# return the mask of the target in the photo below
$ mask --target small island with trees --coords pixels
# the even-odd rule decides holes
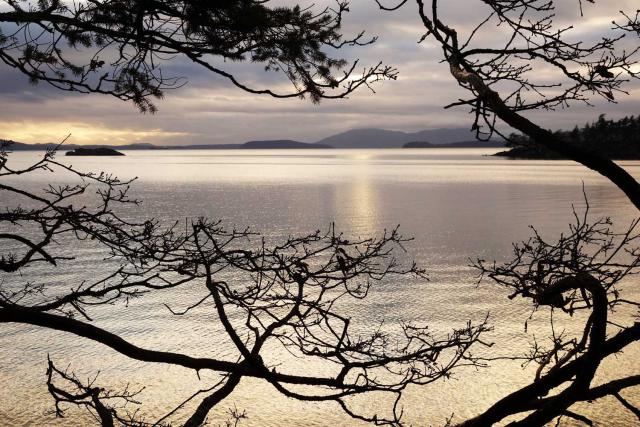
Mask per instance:
[[[557,138],[563,140],[566,144],[575,146],[583,150],[593,152],[610,159],[619,160],[635,160],[640,159],[640,116],[636,117],[632,116],[623,118],[619,120],[607,120],[605,115],[600,115],[597,121],[585,124],[582,128],[575,127],[572,131],[559,130],[553,133]],[[509,150],[494,154],[498,156],[519,159],[533,159],[552,160],[567,159],[563,156],[541,145],[537,141],[533,141],[530,137],[519,134],[511,134],[507,143]]]
[[[416,141],[405,143],[401,148],[501,148],[506,146],[504,142],[491,139],[487,141],[478,140],[468,141],[455,142],[446,144],[438,143],[432,143],[425,141]]]

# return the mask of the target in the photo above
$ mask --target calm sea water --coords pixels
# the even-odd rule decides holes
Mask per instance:
[[[481,320],[488,312],[495,330],[486,338],[496,343],[491,350],[500,355],[525,353],[534,336],[525,333],[523,325],[532,312],[525,302],[509,301],[505,291],[487,282],[476,287],[475,273],[468,265],[470,256],[506,261],[513,242],[530,236],[529,224],[536,226],[551,239],[567,228],[572,216],[572,205],[584,209],[583,185],[590,201],[592,217],[611,216],[622,227],[638,214],[619,190],[594,173],[569,161],[513,161],[487,156],[495,151],[483,149],[431,149],[427,150],[328,150],[131,151],[121,158],[62,158],[81,170],[104,170],[125,178],[138,176],[132,192],[145,203],[128,214],[139,217],[156,217],[168,220],[204,216],[223,220],[228,226],[250,227],[272,239],[324,229],[334,220],[337,228],[350,235],[369,236],[400,224],[403,233],[416,239],[407,246],[408,255],[428,270],[430,281],[415,280],[384,284],[375,289],[367,300],[345,308],[362,327],[402,321],[426,322],[440,331],[465,324],[468,319]],[[198,378],[195,373],[180,368],[142,364],[120,356],[106,348],[68,335],[19,325],[1,325],[0,338],[0,425],[80,425],[91,421],[71,409],[68,418],[55,420],[49,413],[53,404],[46,391],[45,374],[47,353],[61,366],[69,365],[84,378],[100,371],[99,382],[105,386],[147,386],[139,398],[144,403],[143,412],[155,416],[166,412],[191,393],[210,384],[216,376]],[[134,301],[129,305],[94,310],[95,323],[146,347],[233,359],[233,346],[219,339],[219,328],[209,307],[185,317],[171,317],[162,303],[185,305],[197,301],[197,292],[163,292]],[[532,370],[513,363],[501,362],[481,371],[460,371],[452,380],[410,390],[404,402],[407,420],[414,425],[442,425],[451,414],[457,421],[476,414],[500,397],[531,380]],[[212,416],[212,425],[221,424],[229,407],[246,410],[249,418],[242,426],[342,426],[359,425],[341,414],[336,405],[300,403],[280,396],[272,387],[258,380],[245,380]],[[30,272],[35,277],[58,286],[70,286],[85,278],[97,277],[106,270],[100,253],[89,248],[74,247],[81,261],[54,272],[43,269]],[[640,351],[638,344],[603,366],[598,381],[615,378],[626,372],[639,373]],[[609,399],[584,410],[605,425],[632,425],[634,418]],[[25,184],[35,189],[66,178],[51,174],[25,178]],[[36,158],[35,153],[14,153],[11,162],[23,165]],[[640,287],[631,280],[626,286],[629,297],[640,298]],[[624,162],[624,167],[640,178],[640,162]],[[638,403],[640,391],[627,391],[626,396]],[[569,330],[581,327],[579,319],[565,324]],[[381,405],[378,401],[363,401],[364,405]],[[14,202],[0,195],[2,205]]]

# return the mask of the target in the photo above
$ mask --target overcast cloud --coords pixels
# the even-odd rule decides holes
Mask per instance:
[[[364,89],[345,100],[327,100],[318,105],[299,99],[280,100],[241,92],[225,80],[183,60],[176,60],[165,67],[165,71],[187,77],[190,84],[180,89],[167,92],[164,100],[158,102],[159,112],[154,115],[140,115],[134,106],[107,96],[75,94],[58,91],[44,84],[30,85],[25,77],[0,64],[0,137],[32,143],[58,141],[69,133],[73,133],[72,142],[120,144],[142,142],[161,144],[236,143],[254,139],[284,138],[312,142],[337,132],[359,127],[381,127],[394,130],[415,131],[429,128],[470,126],[472,119],[465,109],[443,111],[443,106],[466,95],[452,79],[445,65],[440,63],[440,52],[434,44],[417,42],[423,32],[412,2],[400,11],[391,13],[379,11],[373,0],[353,0],[345,22],[345,33],[355,33],[364,28],[369,34],[379,36],[379,41],[371,46],[341,51],[341,55],[351,60],[359,57],[361,64],[375,64],[380,60],[397,67],[400,73],[398,80],[375,85],[376,94]],[[593,41],[611,33],[611,20],[619,19],[618,10],[634,11],[638,6],[635,0],[598,0],[595,5],[586,5],[585,17],[580,19],[576,1],[559,1],[558,20],[566,24],[578,24],[570,36],[575,40]],[[536,112],[528,115],[546,128],[567,128],[593,120],[602,112],[613,118],[640,113],[640,83],[632,82],[627,87],[631,95],[619,98],[618,105],[594,100],[595,107],[580,105],[558,112]],[[448,0],[444,16],[462,34],[478,23],[485,8],[479,0]],[[291,89],[279,74],[262,72],[262,67],[248,64],[234,64],[229,68],[251,86],[275,88],[283,92]],[[499,30],[485,33],[477,42],[492,45],[502,40]],[[555,79],[541,68],[540,79]],[[324,2],[314,2],[320,7]]]

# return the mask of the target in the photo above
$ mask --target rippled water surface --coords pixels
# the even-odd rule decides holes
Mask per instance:
[[[468,267],[470,257],[507,260],[512,242],[529,237],[531,224],[551,239],[557,236],[571,220],[573,204],[579,210],[584,209],[583,186],[590,201],[592,217],[612,216],[617,225],[626,226],[637,213],[619,190],[594,173],[568,161],[511,161],[488,156],[493,151],[480,149],[431,149],[427,150],[318,150],[130,151],[118,158],[62,158],[81,170],[104,170],[122,177],[138,176],[132,192],[145,203],[127,213],[133,216],[183,220],[190,217],[205,216],[223,220],[225,224],[256,229],[275,241],[285,236],[327,228],[332,221],[348,235],[369,236],[400,224],[403,234],[416,237],[407,247],[408,255],[427,269],[430,281],[412,280],[401,283],[388,282],[374,289],[368,299],[344,308],[362,328],[402,321],[428,322],[440,331],[463,325],[468,319],[481,320],[488,313],[495,329],[488,338],[496,355],[525,353],[534,336],[525,333],[523,325],[532,312],[525,302],[507,300],[507,292],[486,282],[477,287],[474,271]],[[107,386],[147,386],[140,396],[146,415],[159,415],[216,378],[179,368],[144,364],[127,359],[106,348],[65,334],[19,325],[2,325],[0,332],[0,425],[81,425],[93,421],[71,410],[67,419],[51,417],[52,401],[46,392],[45,375],[47,353],[61,366],[68,365],[84,379],[100,371],[99,384]],[[151,295],[124,305],[94,310],[95,323],[144,347],[232,359],[235,355],[231,344],[219,339],[219,327],[209,306],[182,318],[170,315],[163,303],[182,306],[198,301],[197,293],[167,291]],[[453,379],[409,391],[404,403],[407,420],[414,425],[443,425],[453,413],[455,421],[471,416],[530,379],[534,373],[515,362],[497,362],[485,370],[459,371]],[[258,380],[245,380],[213,416],[212,425],[221,425],[230,406],[245,410],[249,417],[242,426],[349,426],[358,424],[342,415],[336,405],[301,403],[279,396],[273,387]],[[92,247],[73,247],[80,261],[57,271],[41,269],[31,273],[41,281],[70,287],[82,279],[99,277],[110,267]],[[627,372],[639,373],[639,344],[604,365],[597,380],[613,379]],[[635,419],[612,400],[605,400],[586,410],[603,425],[633,425]],[[23,185],[36,189],[66,178],[50,174],[24,178]],[[36,159],[37,153],[14,153],[10,159],[16,166]],[[625,286],[628,297],[640,298],[640,287],[632,279]],[[628,162],[623,166],[639,178],[640,163]],[[640,403],[640,391],[627,391],[627,398]],[[13,201],[0,194],[0,203],[10,205]],[[381,403],[371,400],[363,404],[376,405]]]

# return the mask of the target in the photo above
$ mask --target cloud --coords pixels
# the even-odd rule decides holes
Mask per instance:
[[[162,141],[167,141],[187,135],[189,134],[184,132],[170,132],[159,129],[140,130],[128,128],[117,129],[83,122],[66,122],[41,120],[35,121],[26,120],[21,122],[0,123],[0,133],[5,138],[13,140],[35,142],[61,142],[67,135],[71,135],[70,143],[79,144],[96,144],[119,145],[143,142],[151,140]]]
[[[105,95],[86,95],[61,92],[45,84],[31,85],[24,76],[0,64],[0,136],[26,142],[54,142],[71,133],[73,143],[114,143],[151,142],[161,144],[234,143],[255,139],[282,138],[315,141],[333,133],[356,127],[381,127],[410,131],[437,127],[470,126],[472,119],[465,109],[443,110],[443,106],[467,95],[454,81],[441,60],[440,47],[428,40],[421,44],[416,43],[424,32],[413,1],[396,13],[381,12],[372,0],[352,0],[351,10],[344,22],[344,33],[355,34],[365,28],[368,34],[380,36],[378,42],[372,46],[344,49],[339,55],[349,60],[359,59],[362,66],[374,64],[381,60],[398,68],[400,72],[398,81],[386,82],[374,86],[376,94],[364,89],[344,100],[325,101],[318,105],[299,99],[280,100],[241,92],[226,80],[183,58],[176,58],[165,64],[164,71],[168,75],[185,76],[190,82],[181,89],[167,91],[165,99],[158,102],[159,112],[154,115],[140,115],[134,106]],[[635,0],[604,0],[585,6],[585,16],[580,21],[577,5],[572,2],[558,2],[557,18],[562,26],[578,22],[570,37],[592,43],[611,33],[611,21],[617,17],[620,9],[635,9]],[[616,105],[595,99],[593,107],[579,105],[557,112],[533,112],[526,114],[547,128],[568,128],[595,119],[600,112],[615,117],[636,113],[640,101],[640,85],[635,81],[626,86],[631,94]],[[232,72],[242,81],[255,88],[271,88],[284,93],[292,88],[281,73],[265,73],[261,64],[217,62],[219,66]],[[480,1],[448,0],[441,15],[465,37],[483,18],[486,8]],[[475,44],[500,46],[505,35],[492,24],[479,35]],[[537,76],[543,81],[555,81],[557,75],[536,64]],[[333,5],[333,1],[321,0],[315,6]],[[290,4],[294,2],[282,0],[278,3]]]

